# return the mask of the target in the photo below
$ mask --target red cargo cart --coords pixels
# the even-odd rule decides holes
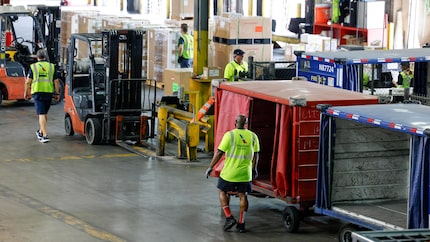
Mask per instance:
[[[241,113],[248,116],[248,128],[253,131],[259,136],[261,148],[260,159],[258,165],[259,177],[253,181],[253,190],[266,195],[284,200],[287,204],[283,213],[283,221],[287,232],[297,232],[299,228],[301,215],[311,212],[311,207],[315,204],[320,121],[320,112],[316,109],[317,104],[345,105],[374,104],[378,103],[378,97],[321,85],[305,81],[295,81],[268,81],[226,82],[220,83],[216,90],[215,123],[215,148],[219,144],[225,132],[234,128],[235,118]],[[215,168],[214,176],[218,176],[224,162],[219,162]]]

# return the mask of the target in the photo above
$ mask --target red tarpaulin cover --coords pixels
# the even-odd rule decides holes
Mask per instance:
[[[220,107],[215,110],[216,114],[215,125],[215,138],[214,142],[215,152],[223,136],[226,132],[235,128],[235,121],[238,115],[241,114],[248,116],[249,112],[250,97],[227,91],[218,91],[216,98],[216,107]],[[224,158],[222,158],[214,168],[214,172],[212,172],[212,176],[218,177],[221,170],[224,164]]]
[[[291,167],[288,167],[288,164],[291,164],[292,152],[291,148],[292,132],[291,133],[293,120],[292,115],[292,108],[289,106],[277,104],[276,111],[276,127],[274,137],[274,149],[272,154],[271,175],[270,177],[273,190],[276,196],[281,197],[286,197],[291,189],[291,181],[287,179],[291,179],[290,175],[292,171]],[[280,161],[285,161],[283,162],[277,162]]]

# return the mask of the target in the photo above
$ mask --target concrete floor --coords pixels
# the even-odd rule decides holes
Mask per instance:
[[[226,232],[222,230],[225,219],[220,209],[215,178],[206,179],[204,173],[210,161],[210,155],[200,153],[200,160],[192,163],[176,159],[173,155],[155,158],[138,156],[119,147],[107,145],[93,146],[87,144],[82,136],[66,136],[64,130],[62,104],[52,106],[49,117],[49,130],[50,142],[45,144],[39,143],[36,139],[35,132],[38,126],[33,105],[4,101],[0,108],[0,241],[44,241],[177,241],[181,242],[216,241],[337,241],[337,232],[341,224],[336,220],[321,216],[307,217],[301,224],[298,234],[285,233],[282,221],[282,211],[285,206],[284,202],[274,198],[260,198],[249,196],[250,206],[246,222],[248,233]],[[232,212],[237,216],[239,211],[238,198],[233,197],[231,201]],[[174,149],[165,152],[175,153]]]

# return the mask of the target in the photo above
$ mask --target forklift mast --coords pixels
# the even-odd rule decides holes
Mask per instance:
[[[35,8],[37,8],[37,12],[36,17],[39,21],[41,34],[44,38],[46,47],[48,53],[49,59],[51,63],[55,64],[56,70],[63,69],[59,66],[60,60],[60,48],[59,44],[60,26],[61,14],[60,7],[58,6],[34,5]],[[44,41],[39,39],[39,35],[35,35],[35,43],[43,42]]]
[[[124,79],[129,78],[142,78],[142,60],[143,30],[114,30],[112,31],[108,31],[102,32],[102,55],[106,62],[109,69],[109,77],[113,79],[122,78]],[[123,61],[121,63],[120,48],[122,49],[123,56],[122,57]],[[119,65],[122,65],[123,73],[119,72]]]
[[[64,109],[66,113],[66,122],[73,128],[73,133],[69,127],[65,132],[71,136],[75,131],[85,136],[89,144],[108,143],[114,142],[124,147],[128,145],[121,141],[131,140],[141,144],[143,140],[155,137],[155,105],[152,101],[156,100],[156,85],[148,85],[147,80],[142,78],[142,63],[144,30],[112,30],[99,33],[92,33],[72,34],[68,51],[67,66],[67,89]]]

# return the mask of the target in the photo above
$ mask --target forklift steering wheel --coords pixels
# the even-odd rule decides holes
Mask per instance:
[[[16,44],[21,44],[25,41],[23,37],[19,37],[15,39],[12,41],[13,44],[18,43]]]

